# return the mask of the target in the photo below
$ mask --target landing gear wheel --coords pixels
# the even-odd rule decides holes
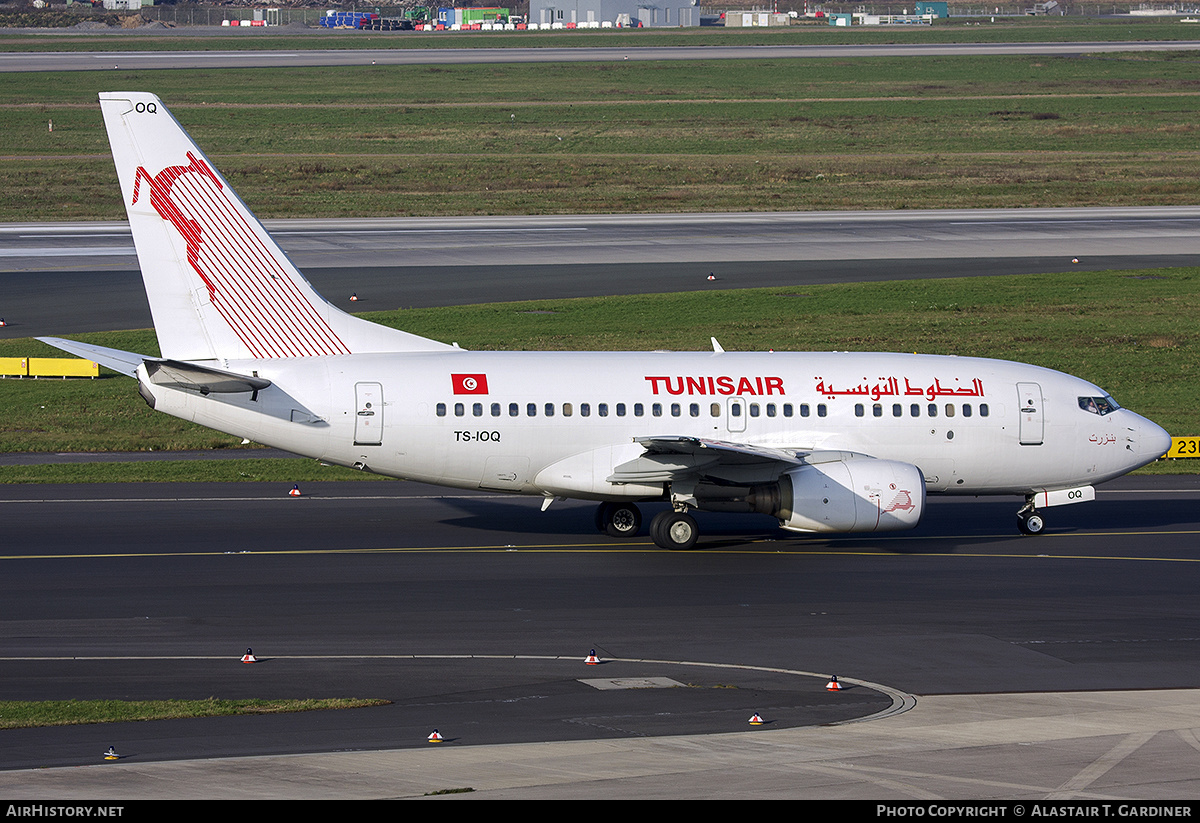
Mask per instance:
[[[1041,514],[1036,511],[1026,511],[1018,514],[1018,528],[1023,535],[1034,536],[1042,533],[1045,529],[1045,521]]]
[[[695,520],[689,514],[672,511],[666,511],[655,516],[651,523],[650,532],[653,542],[661,548],[672,550],[691,550],[695,545],[699,536],[698,527]]]
[[[635,537],[639,531],[642,523],[642,516],[637,506],[631,503],[622,503],[606,502],[600,504],[595,511],[594,519],[597,531],[613,537],[622,538]]]
[[[611,537],[620,538],[630,538],[636,536],[641,528],[642,518],[640,511],[636,505],[629,503],[610,503],[605,506],[604,517],[604,532]]]
[[[594,513],[594,521],[595,527],[598,532],[605,533],[608,517],[607,512],[612,503],[604,502],[599,504]]]

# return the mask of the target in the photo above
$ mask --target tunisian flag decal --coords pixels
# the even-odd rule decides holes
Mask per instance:
[[[457,395],[466,394],[479,394],[484,395],[488,394],[487,379],[485,374],[452,374],[453,394]]]

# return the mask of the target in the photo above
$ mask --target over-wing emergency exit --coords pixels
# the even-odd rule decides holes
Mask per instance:
[[[140,394],[152,408],[217,430],[333,464],[452,487],[499,490],[516,494],[597,500],[596,526],[616,538],[639,534],[642,524],[639,502],[668,502],[648,528],[661,548],[690,549],[699,535],[692,510],[759,513],[773,516],[785,530],[803,534],[908,530],[921,521],[928,493],[1023,495],[1017,523],[1026,535],[1044,530],[1043,508],[1094,499],[1094,485],[1157,459],[1171,444],[1164,429],[1119,405],[1099,387],[1070,375],[1030,365],[986,359],[878,353],[770,353],[710,352],[473,352],[365,321],[333,307],[318,295],[156,96],[137,92],[111,92],[100,100],[162,355],[153,357],[53,338],[44,341],[137,379]]]

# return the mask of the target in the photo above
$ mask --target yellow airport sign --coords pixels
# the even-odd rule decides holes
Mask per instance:
[[[1195,458],[1200,457],[1200,436],[1191,436],[1187,437],[1172,437],[1172,446],[1166,454],[1166,458]]]
[[[99,376],[99,365],[91,360],[72,358],[26,358],[4,357],[0,359],[0,377],[57,377],[61,378],[72,377],[95,378]]]
[[[11,376],[24,377],[28,375],[28,359],[16,357],[0,357],[0,376],[7,377]]]

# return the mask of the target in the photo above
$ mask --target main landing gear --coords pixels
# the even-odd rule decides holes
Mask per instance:
[[[650,527],[650,535],[654,543],[661,548],[672,550],[689,550],[695,547],[699,534],[698,527],[695,519],[685,512],[667,510],[658,514],[652,519]]]
[[[651,521],[649,531],[653,542],[661,548],[672,550],[688,550],[694,548],[700,533],[695,519],[685,512],[667,510],[656,515]],[[595,523],[598,531],[617,538],[629,538],[638,535],[642,522],[642,516],[637,506],[631,503],[605,502],[598,507],[595,514]]]
[[[1017,512],[1019,532],[1027,536],[1033,536],[1043,533],[1046,525],[1043,516],[1035,509],[1032,496],[1027,498],[1025,506]]]
[[[642,516],[637,506],[631,503],[624,503],[604,502],[598,507],[595,514],[595,521],[597,530],[615,538],[630,538],[636,536],[641,528]]]

